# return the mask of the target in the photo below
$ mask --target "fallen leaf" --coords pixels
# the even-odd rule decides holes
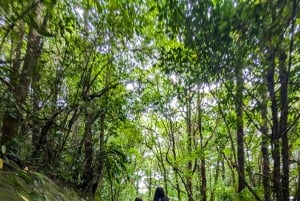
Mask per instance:
[[[24,201],[29,201],[29,199],[28,199],[24,196],[19,193],[18,193]]]
[[[3,169],[3,159],[0,158],[0,169]]]

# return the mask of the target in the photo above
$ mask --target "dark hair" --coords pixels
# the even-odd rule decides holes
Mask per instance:
[[[135,197],[135,201],[143,201],[142,198],[137,197],[136,199]]]
[[[161,187],[157,187],[155,192],[153,201],[169,201],[169,199],[166,195],[164,189]]]

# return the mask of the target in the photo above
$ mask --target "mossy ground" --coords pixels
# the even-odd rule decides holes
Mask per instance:
[[[63,186],[56,183],[43,174],[39,173],[20,170],[16,172],[0,171],[0,200],[3,201],[83,201],[76,192],[67,187],[63,187]]]

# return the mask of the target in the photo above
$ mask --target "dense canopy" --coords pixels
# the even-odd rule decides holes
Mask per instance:
[[[13,162],[19,166],[42,171],[82,193],[82,197],[102,201],[130,201],[138,197],[152,201],[157,185],[163,187],[170,200],[191,201],[252,200],[279,201],[300,200],[300,4],[299,0],[76,0],[2,0],[0,4],[0,128],[0,158],[4,160],[4,169],[14,169]]]

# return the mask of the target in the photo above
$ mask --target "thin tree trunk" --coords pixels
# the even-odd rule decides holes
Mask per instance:
[[[163,177],[164,185],[165,193],[168,194],[168,188],[167,177],[168,179],[167,171],[165,166],[164,161],[162,158],[161,161],[163,172]],[[160,155],[162,156],[162,152]]]
[[[200,138],[201,157],[200,158],[200,172],[201,184],[200,193],[202,200],[202,201],[206,201],[207,200],[206,187],[207,189],[206,171],[205,155],[204,144],[204,138],[202,130],[202,116],[201,105],[200,94],[199,90],[197,96],[198,114],[198,127]]]
[[[298,177],[297,181],[298,179],[297,183],[297,187],[295,195],[295,200],[293,201],[300,201],[300,164],[298,164]],[[298,151],[299,156],[298,154],[298,159],[300,159],[300,154]]]
[[[186,116],[187,136],[187,145],[188,155],[190,156],[192,152],[193,147],[193,138],[191,120],[191,98],[192,100],[191,95],[190,87],[192,86],[188,86],[188,88],[185,92],[186,102]],[[193,201],[193,185],[192,181],[193,171],[193,167],[192,160],[189,159],[187,163],[187,167],[186,186],[185,186],[188,196],[188,201]],[[192,17],[187,17],[185,23],[187,30],[186,36],[184,40],[185,44],[191,45],[192,43],[192,30],[190,29],[192,21]],[[192,5],[190,1],[187,1],[187,5],[188,4]]]
[[[205,158],[203,158],[205,157],[201,158],[200,163],[200,167],[201,183],[201,188],[200,190],[202,201],[207,201],[206,186],[207,186],[206,175],[206,167]]]
[[[178,171],[175,170],[177,169],[173,169],[173,170],[175,173],[175,180],[176,184],[177,198],[179,200],[181,200],[181,196],[180,187],[179,178]]]
[[[163,156],[165,155],[163,154],[160,142],[158,142],[159,156],[156,157],[159,159],[160,166],[160,170],[162,174],[163,178],[163,182],[166,195],[167,193],[168,195],[168,191],[167,178],[168,177],[167,172],[166,166],[164,162],[165,161]]]
[[[243,72],[241,67],[236,67],[236,103],[237,133],[237,160],[238,180],[238,193],[240,193],[245,187],[245,170],[244,166],[245,162],[244,149],[244,145],[243,116]]]
[[[267,201],[271,201],[271,196],[270,191],[271,193],[270,184],[270,179],[269,152],[268,148],[269,144],[268,129],[267,122],[268,124],[267,113],[267,94],[265,89],[262,95],[261,112],[262,120],[262,124],[261,128],[262,136],[261,148],[263,160],[262,169],[262,177],[264,192],[264,200]]]
[[[280,159],[280,149],[279,138],[280,140],[278,121],[278,115],[277,100],[275,92],[274,71],[275,71],[274,56],[275,56],[273,52],[269,56],[268,60],[271,65],[268,71],[267,78],[268,84],[267,82],[269,94],[271,101],[272,124],[272,132],[271,141],[272,147],[273,167],[273,191],[275,194],[276,200],[281,201],[282,199],[282,191],[280,177],[281,179],[281,172],[280,168],[281,164]]]
[[[186,93],[186,98],[187,102],[186,103],[186,117],[187,135],[187,149],[189,158],[192,152],[193,142],[191,119],[191,99],[190,97],[191,95],[189,90],[187,90]],[[193,196],[193,185],[192,181],[193,169],[192,161],[190,158],[187,163],[187,172],[186,181],[186,185],[188,197],[188,201],[194,201]]]
[[[281,105],[280,118],[280,123],[279,127],[280,131],[279,130],[282,143],[281,155],[282,159],[282,169],[283,173],[282,180],[282,195],[283,201],[289,201],[289,155],[288,134],[288,127],[287,123],[288,115],[288,74],[287,69],[285,64],[287,56],[285,52],[281,52],[279,56],[279,74],[281,87],[280,88]]]
[[[214,201],[215,199],[215,195],[216,185],[218,182],[219,175],[220,171],[220,163],[218,160],[216,163],[216,167],[214,179],[214,185],[213,189],[211,189],[210,197],[210,201]],[[223,160],[222,163],[221,161],[222,165],[224,165]]]
[[[149,191],[148,198],[150,199],[152,195],[152,169],[150,169],[149,172],[149,188],[148,186]]]
[[[111,192],[110,193],[111,197],[111,201],[115,201],[115,197],[114,193],[113,184],[112,180],[110,178],[110,190]]]
[[[174,126],[172,120],[169,121],[170,126],[170,130],[171,144],[171,151],[173,156],[173,160],[176,161],[177,161],[176,147],[175,136],[175,131]],[[173,170],[175,174],[175,178],[176,186],[177,196],[178,200],[181,200],[180,189],[178,174],[178,172],[177,172],[175,167],[173,167]]]
[[[32,131],[32,140],[33,152],[31,152],[35,154],[32,154],[33,160],[37,163],[35,164],[40,164],[39,162],[38,162],[41,157],[42,154],[40,153],[44,153],[45,150],[37,150],[35,149],[42,148],[41,146],[45,146],[46,141],[45,139],[43,145],[39,144],[40,140],[41,133],[40,124],[38,117],[39,110],[40,94],[40,90],[39,85],[40,75],[37,68],[36,68],[33,73],[32,80],[32,88],[33,92],[32,97],[32,105],[33,113],[32,122],[33,126]],[[44,160],[44,162],[49,162],[48,160]],[[43,161],[41,164],[43,164],[44,165]]]
[[[226,176],[224,175],[226,175],[225,170],[226,172],[225,168],[225,164],[223,160],[221,162],[222,172],[221,170],[222,174],[222,180],[225,180]],[[233,178],[234,178],[234,177],[233,176]]]

